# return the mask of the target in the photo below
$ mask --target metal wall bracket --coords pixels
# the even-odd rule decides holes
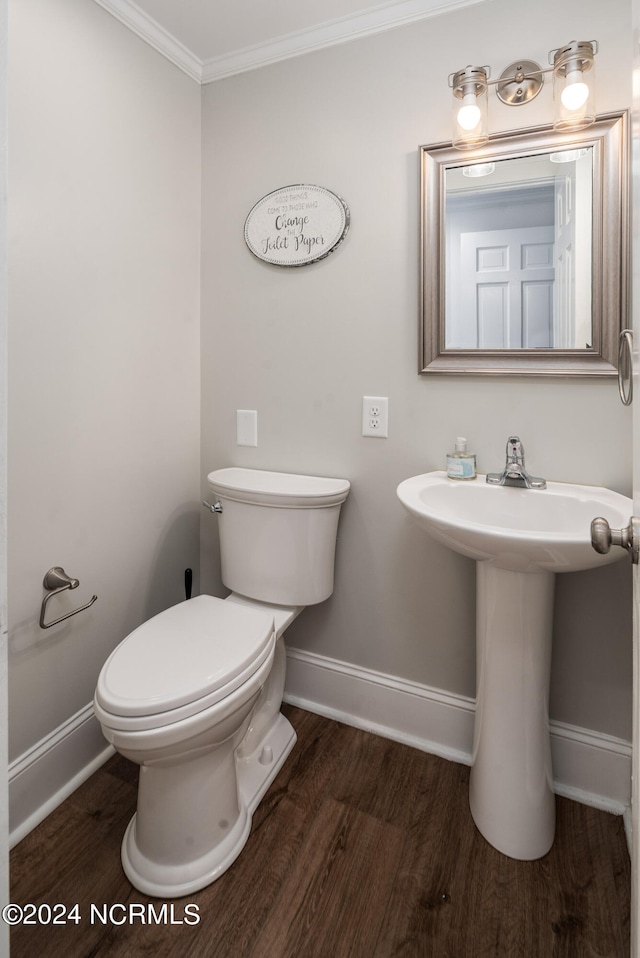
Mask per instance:
[[[68,576],[62,567],[53,567],[45,574],[43,585],[47,593],[43,598],[39,623],[41,628],[46,629],[56,625],[73,616],[89,608],[98,599],[97,595],[93,595],[90,601],[81,607],[70,612],[48,623],[44,623],[47,604],[52,597],[68,589],[78,588],[79,580]]]

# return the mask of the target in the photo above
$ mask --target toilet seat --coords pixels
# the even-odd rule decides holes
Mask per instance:
[[[203,595],[173,606],[144,623],[122,641],[106,661],[99,678],[93,707],[99,720],[107,728],[133,731],[159,728],[192,716],[220,702],[248,681],[273,654],[275,639],[273,616],[264,610],[246,608],[211,596]]]

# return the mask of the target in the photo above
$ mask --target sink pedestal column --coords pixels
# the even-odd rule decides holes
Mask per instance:
[[[555,812],[548,715],[553,610],[554,574],[546,571],[518,572],[495,567],[487,562],[477,562],[477,700],[474,731],[473,760],[470,782],[470,807],[476,825],[485,838],[502,853],[516,859],[533,860],[545,855],[554,841]]]

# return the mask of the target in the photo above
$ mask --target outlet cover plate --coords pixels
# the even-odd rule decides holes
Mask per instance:
[[[250,446],[258,446],[257,435],[257,410],[243,410],[239,409],[237,412],[237,445]]]
[[[362,435],[367,437],[380,438],[388,438],[388,397],[378,397],[364,396],[362,403]]]

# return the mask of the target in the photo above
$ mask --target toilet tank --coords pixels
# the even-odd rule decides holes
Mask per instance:
[[[222,577],[224,585],[235,593],[269,603],[299,606],[317,604],[330,596],[333,590],[335,550],[340,509],[349,492],[350,484],[347,480],[299,475],[232,467],[214,471],[208,475],[208,483],[212,494],[223,508],[218,515]]]

